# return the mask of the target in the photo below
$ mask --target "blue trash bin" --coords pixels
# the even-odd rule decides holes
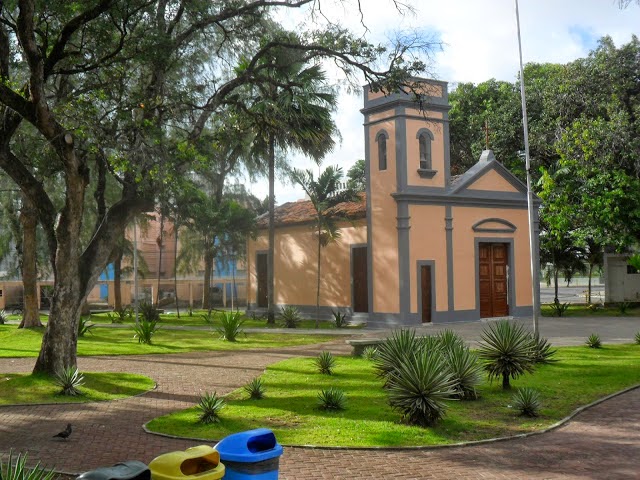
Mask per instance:
[[[226,472],[223,478],[227,480],[278,480],[279,459],[283,452],[282,446],[278,444],[272,431],[262,428],[230,435],[221,440],[214,448],[219,452],[221,461],[226,466]]]

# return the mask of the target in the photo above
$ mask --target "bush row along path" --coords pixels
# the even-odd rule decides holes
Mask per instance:
[[[208,391],[229,392],[245,384],[252,378],[261,374],[267,365],[292,356],[309,356],[328,349],[338,354],[350,352],[343,339],[323,344],[275,350],[232,352],[201,352],[188,354],[102,357],[79,357],[79,368],[83,371],[125,371],[150,376],[159,384],[157,389],[141,396],[113,402],[81,404],[0,407],[0,455],[12,449],[16,452],[28,452],[32,462],[38,459],[59,471],[76,473],[130,459],[148,462],[157,455],[203,443],[145,434],[141,425],[155,417],[192,406],[201,392]],[[618,479],[640,478],[640,390],[636,389],[605,402],[582,413],[562,428],[538,436],[474,446],[426,450],[378,451],[286,448],[280,464],[280,479],[371,479],[386,478],[419,479],[516,479]],[[35,359],[0,359],[0,372],[29,372]],[[74,432],[67,441],[51,438],[69,422],[74,425]]]

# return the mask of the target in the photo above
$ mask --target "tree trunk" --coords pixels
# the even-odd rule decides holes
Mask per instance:
[[[319,328],[319,319],[320,297],[320,292],[321,270],[321,249],[322,245],[321,228],[320,219],[318,219],[318,241],[317,264],[317,281],[316,304],[316,310],[315,329]]]
[[[174,283],[175,297],[177,318],[180,318],[179,301],[178,291],[177,270],[177,263],[178,241],[178,233],[179,229],[178,225],[178,221],[176,218],[174,229],[175,242],[174,255]]]
[[[211,276],[213,264],[214,257],[214,253],[211,251],[206,251],[204,258],[204,268],[203,291],[203,308],[209,310],[211,309],[210,300],[210,294]]]
[[[588,280],[587,301],[587,305],[591,304],[592,284],[592,278],[591,278],[594,265],[591,263],[589,263]]]
[[[268,216],[269,220],[268,231],[267,273],[267,293],[268,299],[267,324],[275,324],[274,297],[274,287],[275,283],[274,278],[275,230],[275,217],[274,213],[275,207],[274,189],[275,181],[275,140],[272,134],[269,139],[269,156],[268,160],[269,190],[269,211]]]
[[[159,307],[160,299],[161,274],[162,268],[163,247],[164,235],[164,217],[162,213],[160,215],[160,231],[159,235],[157,239],[157,244],[159,248],[158,265],[158,273],[156,293],[156,299],[155,301],[156,307]]]
[[[22,269],[23,291],[23,302],[24,304],[23,315],[19,328],[23,328],[42,327],[39,317],[39,309],[37,289],[37,221],[36,212],[34,206],[27,196],[22,195],[22,208],[20,214],[20,221],[22,228],[23,237],[22,248]]]
[[[121,276],[122,278],[122,251],[120,250],[117,255],[113,263],[114,265],[114,276],[113,280],[114,294],[114,310],[122,310]]]
[[[502,386],[503,390],[508,390],[511,388],[508,374],[503,374],[503,379]]]

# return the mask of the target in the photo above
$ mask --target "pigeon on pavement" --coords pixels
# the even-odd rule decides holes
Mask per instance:
[[[66,425],[66,429],[53,436],[53,438],[59,437],[58,438],[66,439],[71,435],[72,431],[72,427],[70,423]]]

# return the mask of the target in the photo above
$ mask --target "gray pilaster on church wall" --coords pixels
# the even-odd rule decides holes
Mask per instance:
[[[410,311],[411,290],[410,277],[410,238],[409,234],[410,226],[410,221],[409,210],[407,202],[397,202],[397,209],[398,250],[399,274],[399,304],[401,316],[405,318]]]
[[[454,302],[454,267],[453,263],[454,259],[453,248],[453,215],[451,206],[447,205],[445,208],[445,219],[446,241],[447,267],[447,283],[448,311],[451,312],[455,309]]]
[[[367,265],[368,299],[368,311],[373,313],[373,286],[374,282],[373,273],[373,259],[372,236],[372,219],[371,196],[371,174],[372,164],[370,156],[371,155],[370,140],[370,128],[367,123],[368,118],[365,114],[364,138],[365,152],[366,197],[366,211],[367,233]],[[365,91],[365,99],[367,98]]]

